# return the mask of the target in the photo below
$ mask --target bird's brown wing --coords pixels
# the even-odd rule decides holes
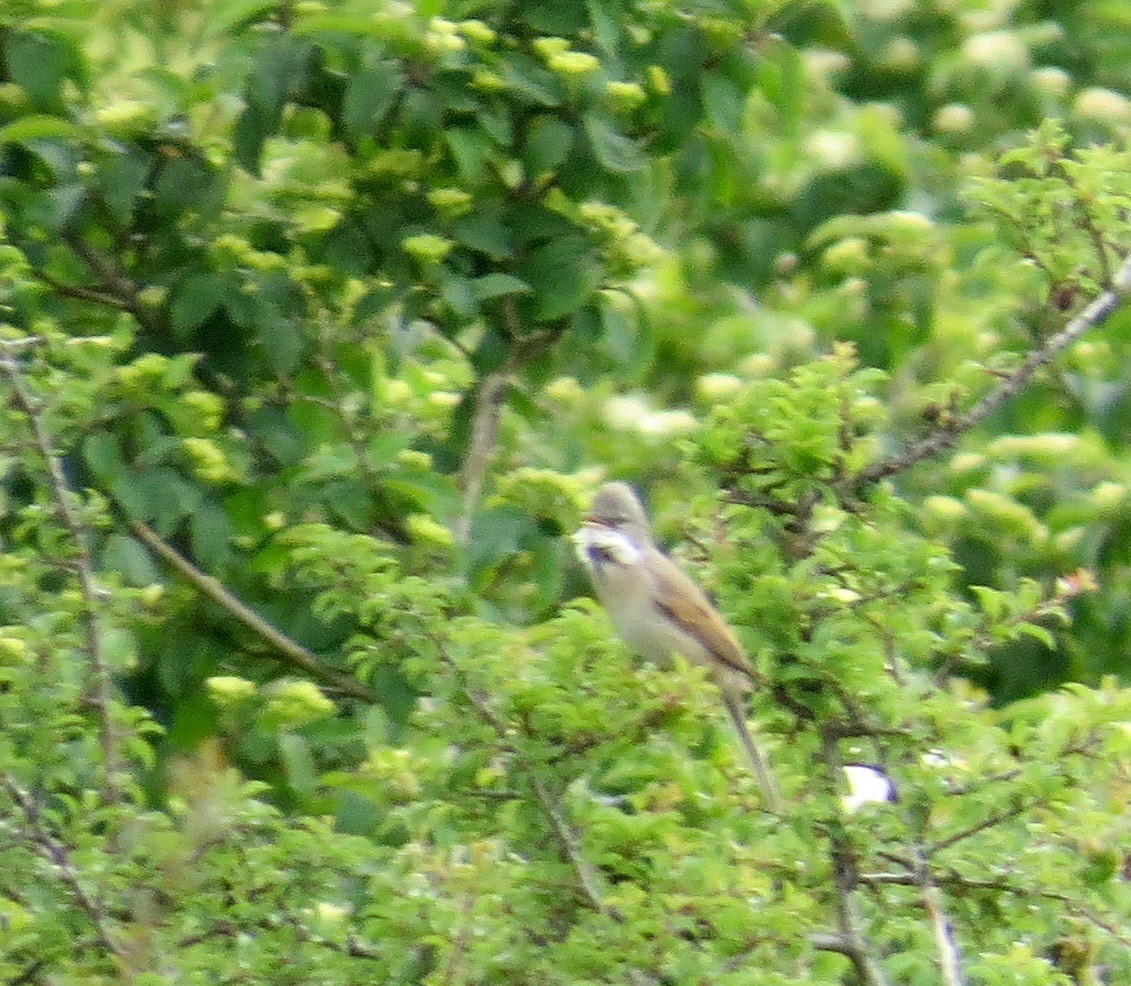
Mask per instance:
[[[654,597],[657,607],[686,633],[701,643],[720,664],[736,672],[753,683],[755,671],[736,636],[696,583],[665,555],[657,549],[653,549],[655,553],[649,561],[655,584]]]

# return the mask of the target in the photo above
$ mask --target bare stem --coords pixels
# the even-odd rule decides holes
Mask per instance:
[[[136,315],[139,311],[139,305],[131,298],[124,298],[103,289],[71,284],[60,280],[43,270],[34,270],[35,275],[54,291],[62,296],[84,301]]]
[[[1035,802],[1031,801],[1026,802],[988,816],[979,822],[931,844],[924,848],[925,855],[929,857],[985,830],[1017,816],[1034,807]]]
[[[277,659],[352,697],[371,704],[380,702],[377,693],[353,677],[326,667],[315,653],[288,637],[257,614],[222,585],[219,581],[203,572],[141,521],[132,521],[129,525],[131,532],[151,550],[165,561],[198,590],[245,625],[271,646]]]
[[[91,677],[92,695],[99,722],[99,739],[106,774],[105,795],[109,802],[120,800],[119,777],[122,767],[112,709],[112,684],[102,645],[100,602],[103,594],[96,581],[87,525],[74,504],[75,495],[69,486],[60,461],[43,421],[42,404],[28,392],[18,363],[9,347],[4,345],[0,352],[0,371],[8,382],[11,402],[26,417],[33,444],[45,467],[49,486],[59,518],[73,543],[76,555],[74,562],[83,601],[82,621],[85,640],[84,647]]]
[[[504,399],[511,381],[511,373],[507,367],[487,374],[481,382],[473,416],[468,448],[460,474],[460,483],[462,491],[462,510],[457,524],[456,537],[460,542],[466,544],[470,536],[471,523],[475,508],[481,495],[487,469],[494,454]]]
[[[833,882],[836,895],[835,906],[838,930],[835,940],[839,947],[830,950],[839,951],[851,960],[860,979],[864,986],[888,986],[888,979],[875,953],[875,948],[865,935],[863,928],[864,924],[855,895],[856,887],[859,882],[854,853],[846,837],[841,833],[836,822],[830,835],[830,853],[833,866]],[[837,738],[827,731],[823,737],[822,752],[830,783],[836,784],[845,771],[837,744]]]
[[[962,972],[961,957],[954,934],[953,927],[943,908],[942,895],[921,852],[916,848],[914,852],[914,876],[920,890],[920,895],[934,935],[940,959],[940,966],[945,986],[964,986],[965,980]]]
[[[1044,367],[1085,333],[1105,321],[1118,309],[1131,289],[1131,255],[1111,281],[1110,286],[1076,316],[1059,332],[1048,338],[1043,345],[1031,352],[1017,369],[1006,377],[968,411],[950,420],[931,434],[913,443],[902,452],[877,462],[853,478],[854,482],[873,483],[901,472],[950,448],[963,435],[987,418],[1009,399],[1019,393],[1038,370]]]

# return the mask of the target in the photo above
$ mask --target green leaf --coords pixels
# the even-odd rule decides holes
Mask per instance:
[[[342,109],[342,123],[346,130],[355,140],[367,136],[372,136],[393,104],[404,83],[404,76],[395,62],[387,61],[358,73],[351,78],[345,93]]]
[[[0,143],[14,143],[23,144],[42,139],[80,140],[84,135],[83,130],[74,124],[59,117],[45,114],[30,114],[0,129]]]
[[[534,177],[556,170],[566,158],[573,143],[575,132],[574,128],[556,117],[545,115],[536,118],[527,131],[523,148],[523,161],[526,172],[529,176]]]
[[[25,31],[15,30],[4,37],[4,55],[7,67],[7,80],[21,86],[33,108],[47,112],[61,107],[61,95],[64,81],[77,73],[78,63],[77,54],[69,41],[60,35],[44,31]]]
[[[511,53],[503,57],[500,74],[509,87],[532,102],[547,107],[554,107],[560,105],[560,82],[554,74],[545,69],[542,65],[525,55],[517,52]]]
[[[1051,631],[1047,628],[1038,624],[1023,622],[1018,625],[1016,629],[1019,635],[1028,636],[1038,641],[1050,650],[1056,650],[1056,641]]]
[[[115,673],[121,673],[131,671],[136,663],[138,655],[137,640],[132,632],[122,627],[110,627],[102,630],[99,636],[102,652],[102,656],[109,668]]]
[[[600,307],[603,338],[610,355],[626,369],[637,365],[645,354],[641,345],[637,307],[627,298],[627,306],[611,292],[602,292]]]
[[[485,301],[505,295],[531,292],[531,286],[519,278],[500,272],[493,272],[475,279],[472,289],[476,299],[480,301]]]
[[[601,49],[609,56],[617,57],[623,26],[626,20],[626,12],[619,0],[587,0],[586,7],[596,40]]]
[[[630,172],[642,169],[645,164],[645,159],[638,144],[620,132],[609,117],[593,112],[584,114],[583,124],[590,141],[594,154],[603,166],[614,172]]]
[[[724,133],[739,133],[742,128],[742,119],[745,101],[745,95],[733,81],[721,73],[716,71],[707,73],[702,80],[703,102],[708,118]]]
[[[260,336],[270,364],[277,373],[285,375],[291,373],[298,365],[305,348],[305,338],[300,324],[296,319],[286,317],[274,311],[262,318],[259,326]]]
[[[118,438],[111,432],[101,431],[87,436],[83,444],[83,455],[87,465],[100,482],[108,484],[123,473],[125,467]]]
[[[224,0],[224,2],[213,3],[209,8],[208,17],[203,19],[203,33],[206,38],[222,38],[252,23],[263,19],[277,8],[277,0]]]
[[[505,225],[496,218],[482,215],[471,215],[455,223],[452,231],[454,238],[459,242],[483,253],[494,260],[502,260],[510,256],[514,246],[511,234]]]
[[[231,547],[230,542],[235,533],[227,513],[219,507],[209,502],[199,506],[193,513],[190,520],[193,554],[206,569],[213,572],[220,570],[226,564],[231,555]]]
[[[170,311],[170,323],[174,332],[182,336],[194,330],[207,320],[223,302],[226,294],[226,284],[220,275],[213,273],[202,273],[191,276],[178,287]]]
[[[317,784],[317,776],[311,751],[306,741],[300,736],[290,733],[283,733],[278,739],[280,752],[289,785],[299,794],[309,795],[315,791]]]
[[[445,138],[461,175],[466,182],[475,183],[483,176],[485,166],[492,154],[494,145],[489,136],[477,127],[455,127],[445,131]]]
[[[600,270],[593,252],[584,238],[573,236],[551,242],[534,251],[520,267],[519,272],[534,292],[534,313],[537,318],[550,321],[574,312],[584,304],[600,281]]]
[[[121,534],[114,534],[108,538],[101,555],[101,568],[117,572],[126,584],[137,586],[146,586],[159,582],[160,575],[149,552],[136,540]]]

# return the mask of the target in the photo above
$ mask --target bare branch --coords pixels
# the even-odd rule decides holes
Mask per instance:
[[[100,305],[135,315],[139,315],[139,305],[131,298],[123,298],[104,289],[71,284],[60,280],[42,270],[34,269],[32,273],[59,295]]]
[[[64,239],[76,254],[82,259],[89,269],[99,276],[107,287],[120,297],[134,297],[138,291],[138,285],[126,276],[114,259],[96,250],[77,233],[71,232],[64,235]]]
[[[198,590],[249,628],[272,647],[277,659],[352,697],[371,704],[380,702],[377,693],[353,677],[325,666],[316,654],[291,639],[258,615],[214,578],[205,574],[143,522],[134,520],[129,525],[131,532],[153,552],[164,560]]]
[[[96,581],[87,525],[73,503],[74,492],[70,489],[59,458],[44,424],[41,403],[28,392],[18,363],[11,348],[4,344],[0,349],[0,370],[9,385],[11,403],[26,417],[33,444],[44,464],[52,497],[59,517],[73,544],[76,554],[74,564],[83,601],[82,622],[94,702],[99,720],[99,739],[106,777],[105,794],[108,801],[114,802],[120,798],[119,777],[122,768],[112,710],[112,684],[102,645],[100,602],[103,593]]]
[[[552,346],[564,331],[565,321],[560,321],[549,327],[530,331],[523,331],[517,306],[512,296],[502,302],[503,331],[508,341],[509,350],[503,365],[483,377],[480,382],[467,448],[459,476],[459,483],[463,499],[455,534],[461,545],[468,542],[473,514],[480,497],[487,470],[495,451],[503,403],[515,372]]]
[[[577,834],[565,817],[560,806],[540,780],[535,777],[531,782],[536,796],[550,822],[562,850],[574,870],[579,886],[590,903],[599,913],[618,922],[622,920],[619,914],[605,903],[598,873],[582,852]]]
[[[913,443],[902,452],[877,462],[851,479],[855,483],[874,483],[903,471],[950,448],[964,434],[986,419],[1004,403],[1022,390],[1036,372],[1048,364],[1085,333],[1103,322],[1117,310],[1131,289],[1131,257],[1128,257],[1108,288],[1078,314],[1059,332],[1047,339],[1043,345],[1031,352],[1017,369],[1006,377],[968,411],[956,417],[931,434]]]
[[[953,887],[963,890],[975,890],[996,891],[1018,897],[1045,900],[1064,904],[1069,913],[1084,920],[1105,932],[1124,945],[1131,948],[1131,936],[1113,920],[1093,912],[1078,900],[1065,893],[1037,888],[1019,886],[1003,879],[973,878],[964,876],[952,870],[931,873],[932,880],[943,887]],[[918,886],[918,878],[911,872],[860,873],[860,883],[868,885]]]
[[[309,942],[352,957],[376,960],[384,957],[382,952],[360,942],[350,934],[343,943],[327,938],[312,936],[306,928],[298,921],[290,920],[287,923],[300,941]],[[206,930],[181,938],[177,943],[178,948],[188,948],[205,942],[216,937],[236,939],[247,932],[247,926],[224,921],[220,921]],[[265,930],[271,930],[277,925],[267,920],[254,923],[253,927],[261,927]]]

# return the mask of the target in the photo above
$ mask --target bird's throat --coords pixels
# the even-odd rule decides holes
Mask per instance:
[[[572,536],[580,559],[591,571],[600,572],[606,565],[635,565],[640,563],[643,557],[643,553],[630,537],[622,532],[611,528],[593,524],[586,524]]]

